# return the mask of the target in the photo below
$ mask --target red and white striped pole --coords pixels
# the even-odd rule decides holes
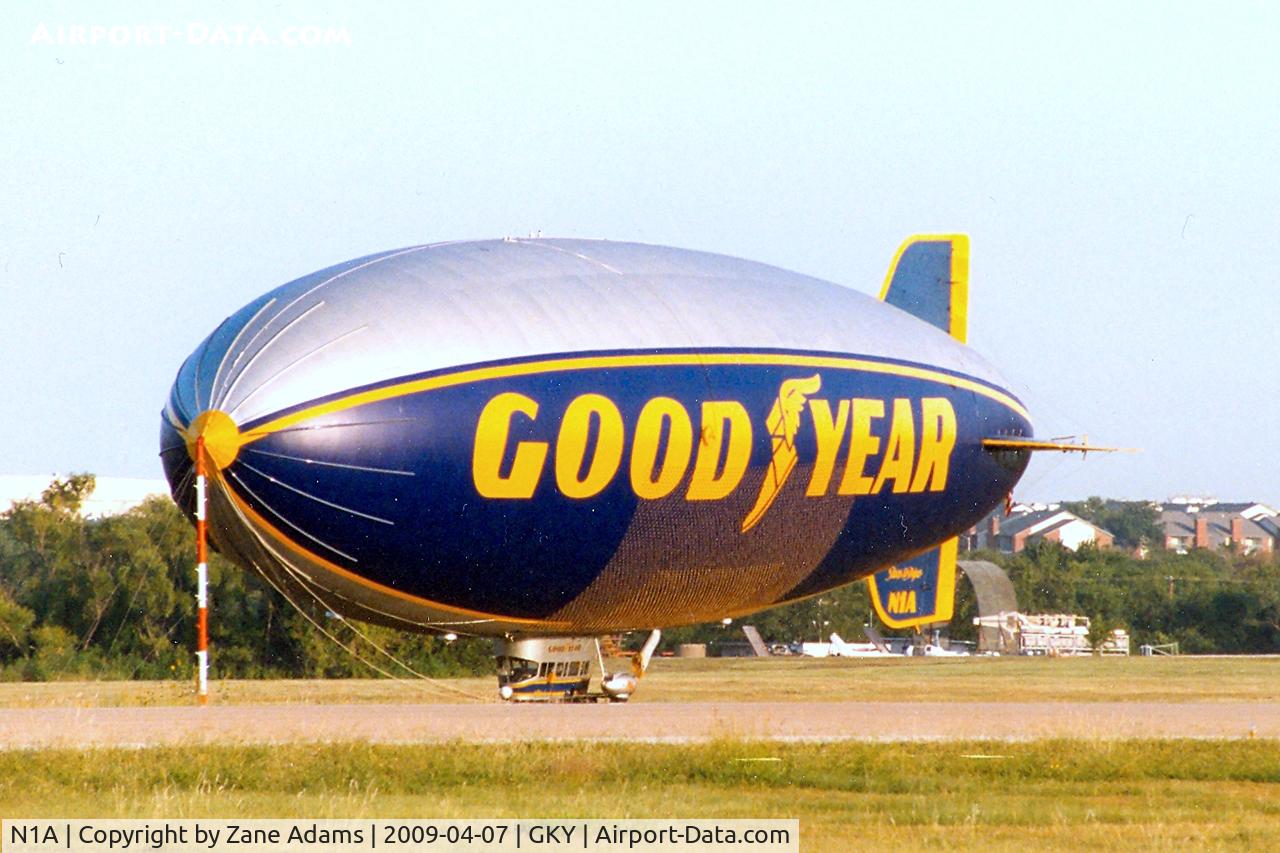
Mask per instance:
[[[199,705],[206,705],[208,701],[208,643],[207,550],[205,440],[202,435],[196,439],[196,500],[197,604],[197,647],[196,652],[198,677],[197,700]]]

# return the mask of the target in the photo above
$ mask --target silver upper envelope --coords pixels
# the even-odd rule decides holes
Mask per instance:
[[[225,320],[195,352],[184,370],[194,370],[195,410],[220,409],[242,424],[342,391],[432,370],[545,354],[626,350],[774,349],[864,355],[929,365],[1001,385],[1001,377],[979,354],[903,312],[849,288],[759,263],[715,254],[641,244],[592,240],[511,239],[433,244],[395,250],[357,259],[302,277],[264,295]]]

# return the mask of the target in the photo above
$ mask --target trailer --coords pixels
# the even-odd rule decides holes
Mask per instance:
[[[996,652],[1002,654],[1063,657],[1098,654],[1128,656],[1130,647],[1129,635],[1125,629],[1115,629],[1095,648],[1089,639],[1090,621],[1088,617],[1074,614],[1025,614],[1017,612],[1002,612],[998,614],[974,618],[974,624],[981,627],[998,629],[999,634]]]

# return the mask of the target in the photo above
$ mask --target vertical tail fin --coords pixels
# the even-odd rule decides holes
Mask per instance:
[[[967,324],[969,259],[969,240],[966,234],[919,235],[908,238],[898,250],[888,272],[880,297],[882,301],[901,309],[943,330],[962,343],[967,341]]]
[[[919,235],[908,238],[898,250],[888,272],[880,296],[881,300],[937,327],[962,343],[967,343],[969,244],[967,234]],[[953,614],[958,540],[954,538],[898,566],[887,568],[868,578],[871,597],[879,618],[890,628],[903,628],[950,620]]]
[[[954,608],[958,544],[958,538],[953,538],[932,549],[901,564],[884,569],[868,578],[869,590],[873,605],[879,617],[888,627],[898,629],[951,620]]]

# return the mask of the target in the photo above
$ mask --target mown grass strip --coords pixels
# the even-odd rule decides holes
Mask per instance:
[[[131,749],[0,751],[0,797],[43,789],[53,795],[60,789],[146,791],[159,787],[195,791],[215,781],[226,791],[342,791],[375,786],[386,794],[408,794],[487,785],[518,788],[551,784],[600,785],[686,784],[728,789],[802,788],[865,793],[899,793],[1064,784],[1114,785],[1163,781],[1240,782],[1280,786],[1280,745],[1271,741],[1064,741],[879,744],[848,742],[817,744],[725,740],[699,744],[568,743],[401,745],[345,744]]]
[[[449,744],[409,746],[356,744],[0,752],[0,815],[30,817],[600,817],[799,817],[805,850],[1019,849],[1280,849],[1280,744],[1267,741],[1048,741],[1017,743],[810,744],[724,740],[690,745],[606,743]]]
[[[660,659],[655,661],[635,697],[635,702],[744,701],[903,701],[948,699],[956,701],[1049,701],[1280,702],[1280,657],[1074,659],[1014,658],[813,659],[788,657],[761,659]],[[214,704],[377,704],[456,702],[459,695],[413,680],[367,679],[214,681],[210,689]],[[85,707],[168,705],[192,703],[192,685],[189,681],[0,683],[0,707],[80,706]],[[496,681],[491,677],[448,680],[448,684],[474,694],[496,698]]]

